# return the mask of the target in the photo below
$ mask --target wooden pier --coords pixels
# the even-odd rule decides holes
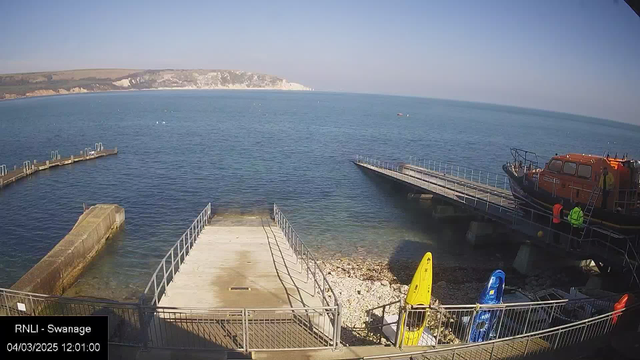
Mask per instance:
[[[118,152],[117,147],[113,149],[103,149],[101,143],[97,143],[95,149],[86,148],[85,150],[81,151],[79,155],[73,155],[63,158],[60,157],[57,151],[51,152],[51,159],[45,161],[39,162],[36,160],[32,161],[24,161],[21,167],[14,166],[13,170],[8,171],[5,165],[0,165],[0,189],[8,185],[39,171],[45,170],[54,167],[67,165],[82,161],[85,161],[111,155],[116,155]]]

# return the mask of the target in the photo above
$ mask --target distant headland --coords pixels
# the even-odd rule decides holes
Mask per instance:
[[[105,91],[160,89],[259,89],[308,91],[314,90],[298,83],[289,82],[285,79],[272,75],[233,70],[177,69],[151,70],[129,69],[81,69],[75,70],[12,74],[0,74],[0,99],[12,99],[26,97]]]

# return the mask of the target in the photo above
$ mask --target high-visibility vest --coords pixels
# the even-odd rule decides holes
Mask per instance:
[[[553,207],[553,223],[561,223],[561,216],[563,208],[564,207],[560,204],[555,204]]]
[[[571,211],[569,215],[569,222],[570,222],[572,226],[577,227],[582,226],[583,222],[583,212],[580,208],[576,206]]]
[[[614,186],[614,178],[613,176],[609,171],[606,176],[600,176],[599,185],[600,188],[603,189],[608,190],[612,190]],[[603,186],[603,180],[606,180],[606,186]]]

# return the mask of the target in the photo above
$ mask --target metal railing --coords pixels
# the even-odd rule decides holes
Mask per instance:
[[[109,317],[109,343],[161,348],[186,349],[229,349],[245,351],[268,350],[322,349],[335,347],[333,335],[334,325],[331,320],[337,316],[336,307],[298,308],[262,308],[254,309],[232,308],[198,309],[159,307],[146,305],[140,303],[129,303],[106,300],[52,296],[23,292],[0,288],[0,316],[39,316],[43,315],[64,316],[80,316],[105,315]]]
[[[398,344],[401,349],[405,340],[412,340],[410,336],[423,336],[415,331],[411,332],[411,325],[424,323],[432,337],[430,345],[437,346],[441,344],[461,344],[506,338],[546,329],[590,318],[613,310],[613,306],[617,298],[601,299],[580,299],[547,301],[491,305],[448,305],[436,307],[409,307],[401,309],[401,316],[406,317],[399,328],[406,335],[400,338]]]
[[[173,279],[195,243],[199,234],[201,233],[211,217],[211,203],[209,203],[198,216],[187,230],[177,242],[173,246],[161,261],[152,276],[142,295],[144,301],[150,298],[150,305],[158,305],[163,295],[167,293],[167,288]],[[153,293],[150,293],[151,289],[153,289]]]
[[[632,271],[631,280],[640,286],[640,280],[637,273],[637,265],[640,261],[635,252],[631,253],[633,242],[638,239],[631,236],[625,236],[593,226],[587,226],[579,230],[572,227],[566,219],[561,219],[561,226],[554,225],[552,213],[529,208],[521,209],[519,201],[515,199],[509,194],[499,191],[494,191],[491,186],[485,187],[456,176],[447,176],[432,172],[418,171],[408,167],[403,163],[390,162],[362,156],[356,156],[356,162],[378,168],[381,172],[418,187],[465,205],[493,219],[543,242],[548,245],[570,250],[573,244],[579,244],[581,249],[575,252],[594,255],[600,259],[610,262],[615,261],[616,265],[626,267]],[[589,232],[589,238],[583,238],[581,232]]]
[[[141,305],[137,303],[128,303],[106,300],[53,296],[31,293],[0,288],[0,315],[9,316],[41,316],[45,315],[54,316],[75,316],[105,315],[109,317],[109,342],[117,344],[138,345],[143,343],[145,328],[142,321]]]
[[[245,351],[262,350],[283,350],[337,348],[340,343],[340,304],[331,286],[314,257],[278,207],[274,203],[274,217],[289,245],[296,255],[296,261],[305,267],[307,280],[312,280],[314,285],[313,296],[320,296],[322,307],[281,308],[182,308],[157,306],[195,243],[198,236],[211,217],[211,204],[208,204],[191,226],[165,256],[156,269],[140,301],[143,320],[148,331],[147,338],[142,342],[151,347],[190,349],[232,349]],[[145,300],[147,296],[151,301],[148,307]]]
[[[486,341],[516,336],[586,319],[611,311],[620,294],[601,298],[581,298],[492,305],[479,305],[403,306],[400,300],[374,308],[367,311],[367,332],[382,336],[381,328],[387,326],[385,316],[399,314],[395,327],[399,330],[395,339],[391,339],[397,347],[402,348],[406,342],[421,345],[430,345],[436,347],[440,345],[463,344],[477,341],[481,338]],[[480,331],[486,328],[491,330],[481,336],[476,333],[472,334],[474,326]]]
[[[459,178],[483,185],[499,189],[508,190],[510,189],[510,183],[508,178],[506,175],[477,169],[465,166],[461,166],[453,163],[421,158],[410,156],[409,165],[410,165],[442,174]]]
[[[313,255],[305,244],[300,239],[300,237],[276,204],[274,204],[273,209],[275,222],[281,230],[295,254],[298,261],[301,261],[306,270],[307,280],[313,279],[313,297],[319,290],[321,293],[321,302],[322,306],[331,308],[334,331],[334,348],[340,343],[341,319],[341,306],[339,300],[321,268]]]
[[[540,330],[483,342],[465,344],[448,347],[436,348],[429,350],[363,357],[363,359],[399,359],[403,358],[412,359],[470,359],[479,358],[491,360],[496,359],[510,359],[546,353],[571,346],[595,340],[607,335],[618,327],[627,327],[638,326],[632,322],[633,317],[637,315],[639,307],[635,306],[629,308],[612,311],[583,320]],[[626,322],[623,326],[622,318]]]
[[[624,213],[628,213],[628,211],[634,210],[640,208],[640,198],[638,189],[621,189],[623,190],[612,191],[614,194],[614,208],[619,209]]]

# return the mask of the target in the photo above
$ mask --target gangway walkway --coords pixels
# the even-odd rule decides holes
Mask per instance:
[[[572,230],[566,233],[556,230],[552,225],[552,213],[529,208],[522,208],[510,192],[507,178],[485,172],[470,170],[466,168],[437,162],[416,160],[409,164],[398,162],[385,161],[362,156],[356,156],[354,163],[363,168],[424,192],[432,194],[440,199],[466,208],[526,235],[537,245],[559,248],[577,258],[586,259],[590,258],[606,265],[620,269],[628,273],[630,282],[640,286],[638,275],[640,260],[636,251],[638,238],[625,236],[598,226],[586,226],[581,232],[573,230],[566,220],[564,228]],[[580,245],[578,249],[574,249],[570,246],[572,242]]]
[[[38,162],[35,159],[32,163],[30,160],[24,161],[21,167],[14,166],[14,169],[8,170],[7,165],[0,165],[0,189],[19,180],[27,177],[39,171],[46,170],[53,167],[62,166],[112,155],[116,155],[118,151],[117,147],[113,149],[104,149],[103,143],[95,143],[95,149],[87,148],[80,152],[79,156],[70,155],[69,157],[62,158],[57,150],[51,152],[51,156],[50,160]]]

